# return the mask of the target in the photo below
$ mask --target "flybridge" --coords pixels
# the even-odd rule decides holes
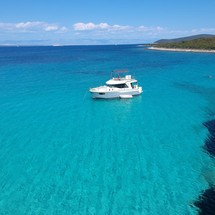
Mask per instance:
[[[111,72],[117,73],[121,73],[130,71],[127,69],[121,69],[119,70],[114,70]]]
[[[127,69],[120,69],[118,70],[114,70],[111,72],[111,76],[112,78],[118,76],[119,79],[120,77],[119,73],[125,73],[130,71]]]

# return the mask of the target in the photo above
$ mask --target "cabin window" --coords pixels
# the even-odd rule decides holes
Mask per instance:
[[[123,88],[127,88],[129,87],[125,84],[115,84],[113,85],[108,85],[111,87]]]
[[[105,95],[105,93],[99,93],[99,95]]]
[[[137,82],[133,82],[132,84],[131,82],[131,87],[134,88],[138,87],[137,86]]]

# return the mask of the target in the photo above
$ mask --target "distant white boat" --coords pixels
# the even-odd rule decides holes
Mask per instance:
[[[112,78],[106,82],[106,85],[93,88],[89,88],[91,89],[89,90],[91,93],[93,98],[101,98],[105,99],[112,98],[132,98],[133,96],[141,94],[143,91],[142,92],[142,87],[138,86],[138,83],[136,79],[132,78],[132,76],[130,75],[126,75],[123,77],[120,76],[120,73],[128,72],[128,70],[116,70],[112,72]]]

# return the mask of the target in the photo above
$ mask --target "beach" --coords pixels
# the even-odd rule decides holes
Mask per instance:
[[[172,48],[168,48],[148,47],[148,49],[153,50],[166,51],[181,52],[198,52],[202,53],[200,52],[209,53],[215,53],[215,50],[211,50],[197,49],[186,49]]]

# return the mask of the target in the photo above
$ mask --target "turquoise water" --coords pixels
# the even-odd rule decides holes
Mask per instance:
[[[0,47],[0,214],[144,214],[148,215],[161,214],[198,214],[197,208],[193,207],[193,203],[204,190],[208,189],[210,184],[215,184],[215,163],[213,158],[202,148],[208,135],[208,131],[203,122],[215,119],[215,55],[203,53],[181,53],[153,51],[134,45],[128,46],[87,46],[53,47]],[[129,100],[96,100],[91,98],[88,91],[89,87],[101,85],[109,78],[111,70],[127,68],[138,80],[144,91],[142,95]],[[210,74],[214,78],[207,78]]]

